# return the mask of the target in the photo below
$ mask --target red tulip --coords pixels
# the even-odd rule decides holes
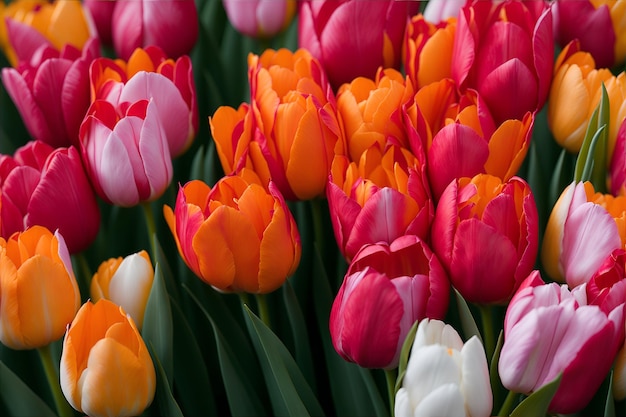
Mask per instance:
[[[76,148],[54,148],[41,141],[31,141],[17,150],[13,157],[4,155],[0,157],[0,229],[2,237],[7,239],[14,233],[36,225],[44,226],[50,230],[58,230],[63,235],[70,253],[77,253],[87,248],[95,239],[100,227],[100,213],[95,195],[83,166],[80,155]]]
[[[461,9],[458,20],[452,62],[452,76],[461,88],[474,88],[487,103],[497,124],[509,119],[521,120],[526,112],[535,112],[543,107],[549,91],[553,68],[554,54],[554,46],[551,10],[547,3],[542,1],[532,1],[528,2],[510,1],[503,2],[476,0]]]
[[[99,39],[104,46],[112,46],[112,17],[116,4],[116,0],[83,0],[83,4],[90,14],[96,27]]]
[[[330,331],[334,347],[342,357],[363,367],[374,368],[395,368],[398,364],[400,349],[413,323],[424,318],[442,319],[446,313],[449,299],[450,285],[444,269],[437,258],[426,244],[416,236],[406,235],[396,239],[390,244],[384,243],[365,245],[357,254],[350,265],[332,307],[330,318]]]
[[[167,56],[176,58],[189,53],[196,43],[198,36],[198,13],[196,7],[195,0],[163,0],[159,1],[147,0],[117,0],[112,16],[111,27],[114,48],[118,56],[123,59],[128,59],[136,48],[155,45],[164,50]]]
[[[332,0],[306,0],[299,2],[299,37],[299,47],[308,49],[323,65],[335,90],[342,84],[361,76],[373,79],[379,67],[400,69],[402,40],[408,19],[416,13],[419,7],[418,2],[410,1],[380,0],[363,1],[357,0],[338,1]]]
[[[485,304],[500,304],[508,301],[533,268],[537,254],[538,244],[538,213],[530,186],[518,176],[505,182],[486,174],[480,174],[472,178],[465,177],[451,182],[442,194],[437,206],[431,232],[432,245],[433,249],[447,270],[454,287],[470,302]]]
[[[34,139],[43,141],[55,147],[65,147],[78,144],[78,130],[89,106],[89,66],[92,60],[99,56],[99,46],[97,40],[91,39],[85,46],[82,52],[69,44],[59,51],[48,44],[43,44],[23,55],[30,60],[24,61],[16,68],[3,68],[2,73],[2,81],[9,95],[15,104],[29,133]],[[9,31],[21,24],[7,21]]]
[[[141,100],[131,104],[125,102],[117,108],[106,100],[96,100],[91,106],[80,131],[80,139],[82,155],[87,171],[96,191],[100,197],[109,203],[125,207],[131,207],[143,202],[153,201],[161,196],[171,181],[173,175],[171,158],[165,133],[160,121],[160,117],[154,101]]]

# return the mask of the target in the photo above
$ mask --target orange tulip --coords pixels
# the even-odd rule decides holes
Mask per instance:
[[[60,382],[63,393],[70,404],[77,410],[92,417],[105,416],[139,416],[154,398],[156,387],[156,378],[155,369],[149,352],[133,320],[118,306],[109,300],[101,300],[94,304],[90,300],[81,307],[65,336],[60,365]]]
[[[456,26],[456,18],[450,18],[437,24],[427,21],[421,13],[411,19],[406,28],[404,39],[404,50],[403,61],[407,75],[417,89],[436,81],[451,77],[451,69],[452,51]]]
[[[13,349],[32,349],[45,346],[61,338],[67,326],[71,322],[80,306],[80,292],[72,268],[70,256],[64,240],[60,234],[51,232],[42,226],[34,226],[25,231],[15,233],[7,240],[0,238],[0,342]]]
[[[146,305],[150,294],[154,277],[154,270],[148,253],[144,250],[126,257],[112,258],[101,263],[97,271],[92,278],[90,289],[91,299],[95,302],[102,298],[110,300],[121,307],[130,314],[139,329],[142,327]]]
[[[404,105],[413,98],[414,90],[411,82],[405,79],[400,72],[393,69],[378,70],[375,80],[362,77],[355,78],[351,83],[342,85],[337,94],[337,109],[345,127],[348,152],[352,161],[358,161],[363,153],[375,143],[382,149],[389,143],[409,149],[409,139],[403,122],[401,110]]]
[[[176,241],[181,256],[192,271],[205,282],[222,291],[233,292],[268,293],[280,287],[287,278],[295,272],[300,260],[301,246],[297,226],[282,196],[272,182],[267,191],[258,180],[253,180],[254,174],[246,180],[247,170],[240,176],[227,176],[218,181],[213,188],[198,180],[191,181],[180,188],[174,210],[168,206],[164,206],[164,216]]]
[[[88,19],[87,14],[80,1],[70,0],[57,0],[52,2],[44,0],[19,0],[0,8],[3,12],[0,27],[0,45],[12,66],[17,66],[18,58],[11,44],[11,39],[7,38],[4,18],[9,18],[19,23],[29,26],[35,30],[56,49],[60,50],[67,44],[81,50],[89,38],[95,36],[95,29]]]

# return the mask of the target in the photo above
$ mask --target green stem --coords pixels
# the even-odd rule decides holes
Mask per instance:
[[[44,370],[49,385],[52,393],[58,415],[61,417],[74,417],[74,412],[62,393],[57,372],[53,363],[53,360],[50,345],[46,345],[46,346],[39,348],[38,351]]]
[[[157,255],[157,251],[155,238],[156,234],[156,225],[153,212],[151,203],[147,202],[143,202],[142,205],[144,213],[144,217],[146,221],[147,230],[152,252],[152,258],[153,263]]]
[[[268,328],[271,328],[271,324],[270,317],[267,300],[267,296],[264,294],[256,294],[256,298],[259,312],[259,316]]]
[[[486,305],[480,305],[479,309],[481,316],[482,327],[483,329],[482,335],[485,349],[488,361],[491,362],[495,349],[495,342],[493,320],[491,307]]]
[[[90,298],[90,286],[92,277],[92,273],[85,256],[83,252],[78,252],[80,253],[72,254],[81,272],[75,271],[75,275],[77,278],[79,286],[83,299]]]
[[[390,411],[390,415],[392,416],[394,415],[395,401],[395,388],[397,377],[397,368],[385,370],[386,381],[389,401]]]
[[[509,391],[506,398],[497,415],[498,416],[509,416],[512,411],[513,411],[517,398],[517,394],[513,391]]]

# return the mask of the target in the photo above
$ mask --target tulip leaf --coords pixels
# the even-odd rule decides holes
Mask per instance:
[[[155,265],[160,265],[161,272],[165,283],[166,289],[168,294],[176,300],[180,300],[180,296],[177,285],[175,281],[173,273],[168,261],[166,254],[164,252],[162,247],[156,234],[153,237],[153,246],[156,251],[153,261]]]
[[[466,341],[473,336],[476,335],[482,343],[484,343],[480,332],[472,314],[467,303],[461,294],[455,289],[454,290],[456,299],[458,307],[459,318],[460,318],[464,336]]]
[[[258,385],[253,385],[253,381],[248,376],[228,342],[223,336],[215,322],[192,291],[188,287],[184,285],[189,295],[206,317],[211,325],[215,338],[220,368],[231,413],[234,416],[266,416],[267,413],[258,396]],[[241,401],[243,397],[246,401]]]
[[[415,321],[408,333],[402,346],[400,355],[399,360],[398,371],[398,375],[395,387],[395,392],[397,392],[401,386],[406,370],[411,349],[413,345],[419,322]]]
[[[173,381],[173,363],[174,359],[173,350],[173,323],[170,303],[160,264],[156,263],[153,283],[146,307],[142,331],[142,335],[145,341],[154,345],[155,353],[158,357],[164,369],[170,383]],[[169,389],[172,389],[171,384]]]
[[[549,196],[550,200],[546,203],[546,207],[552,208],[558,199],[562,192],[565,187],[566,182],[568,185],[571,181],[570,177],[566,179],[565,174],[567,174],[565,167],[566,162],[569,155],[566,149],[562,149],[558,159],[554,168],[553,174],[551,179],[550,186]]]
[[[542,416],[546,415],[550,404],[560,384],[562,377],[562,373],[560,373],[554,380],[543,386],[538,390],[534,392],[526,398],[514,409],[510,415],[511,417]]]
[[[490,364],[490,384],[492,388],[494,406],[500,404],[501,400],[501,395],[503,391],[503,387],[500,379],[499,374],[498,366],[500,354],[504,341],[503,330],[501,330],[498,337],[494,353],[491,359]]]
[[[245,304],[244,309],[246,313],[246,322],[261,364],[272,404],[276,415],[306,416],[311,415],[325,415],[321,407],[310,387],[303,376],[292,356],[282,342]]]
[[[606,400],[604,412],[604,417],[616,417],[615,403],[613,393],[613,370],[610,371],[608,378],[609,383],[608,387]]]
[[[172,393],[171,386],[166,373],[152,343],[148,341],[148,346],[156,369],[157,379],[157,392],[155,396],[158,406],[161,415],[165,415],[169,417],[183,417],[183,414]]]
[[[282,293],[295,345],[295,356],[296,362],[312,388],[315,388],[315,376],[310,345],[310,339],[307,331],[308,327],[306,324],[303,313],[294,290],[289,280],[286,280],[282,287]]]
[[[174,324],[174,350],[176,354],[176,361],[174,369],[174,391],[179,399],[180,405],[187,415],[204,416],[216,416],[217,412],[213,392],[206,365],[192,329],[187,321],[180,308],[176,303],[171,302]]]
[[[2,387],[0,390],[0,410],[5,410],[9,412],[9,415],[16,416],[32,416],[53,417],[56,415],[43,400],[28,387],[11,369],[6,366],[4,362],[0,361],[0,381],[2,381]]]
[[[333,300],[333,296],[328,278],[326,274],[320,253],[316,248],[314,252],[314,261],[312,269],[313,278],[313,295],[318,326],[322,341],[323,350],[327,368],[330,389],[335,409],[333,414],[339,416],[389,416],[388,407],[375,387],[375,383],[370,372],[352,363],[346,361],[338,355],[333,346],[331,339],[328,325],[330,312]]]

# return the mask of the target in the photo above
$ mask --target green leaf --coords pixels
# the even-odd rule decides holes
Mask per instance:
[[[562,376],[561,372],[554,380],[540,388],[522,401],[513,411],[509,416],[513,417],[542,416],[546,415],[549,406],[560,384]]]
[[[176,303],[172,302],[172,308],[174,327],[174,349],[176,356],[176,363],[174,369],[174,391],[179,399],[179,403],[186,414],[194,416],[216,416],[217,412],[211,382],[208,374],[206,365],[192,329],[187,321],[180,308]]]
[[[258,386],[252,384],[252,380],[244,370],[233,350],[221,333],[217,325],[198,299],[188,287],[184,286],[190,296],[207,318],[212,327],[214,333],[219,360],[220,368],[231,413],[234,416],[265,416],[267,413],[258,396]],[[245,401],[241,400],[245,397]]]
[[[3,405],[0,409],[6,409],[11,416],[32,416],[53,417],[56,415],[42,399],[36,394],[9,368],[0,360],[0,381],[2,381],[0,392],[0,401]]]
[[[475,334],[483,344],[484,343],[477,325],[469,308],[466,302],[460,293],[455,289],[454,290],[455,296],[457,301],[459,317],[461,321],[462,330],[466,340],[470,338]]]
[[[604,412],[604,417],[616,417],[615,403],[613,395],[613,370],[611,370],[608,377],[609,383],[606,400]]]
[[[566,149],[562,149],[554,169],[550,184],[550,188],[549,195],[550,200],[546,203],[546,207],[551,208],[556,202],[564,189],[565,181],[569,184],[572,181],[569,179],[565,180],[565,170],[564,168],[566,159],[569,155]]]
[[[155,348],[152,343],[147,343],[157,372],[157,389],[156,398],[160,414],[170,417],[183,417],[183,414],[172,394],[171,387],[171,382],[169,382],[168,377],[155,351]]]
[[[504,342],[503,330],[501,330],[498,337],[494,353],[491,359],[490,364],[490,384],[492,388],[493,398],[494,405],[499,406],[501,400],[501,396],[503,389],[501,381],[499,376],[498,365],[500,353]]]
[[[402,383],[406,370],[411,349],[412,348],[416,333],[419,322],[417,320],[412,326],[408,333],[402,346],[400,355],[399,359],[398,372],[398,377],[396,383],[395,390],[396,394]]]
[[[171,309],[168,295],[160,265],[157,263],[155,269],[154,279],[151,291],[146,306],[142,331],[142,335],[146,343],[154,346],[155,353],[163,367],[170,383],[173,381],[174,360],[173,351],[173,325]],[[173,389],[170,385],[169,390]]]
[[[282,293],[295,346],[295,356],[296,362],[312,388],[316,388],[315,375],[312,358],[310,338],[307,331],[308,327],[305,321],[303,313],[294,290],[289,280],[286,280],[282,287]]]
[[[172,297],[176,300],[180,299],[179,291],[171,268],[169,264],[168,258],[164,252],[157,235],[155,234],[153,237],[154,241],[153,241],[156,252],[155,258],[153,261],[155,265],[160,265],[161,272],[165,283],[168,295]]]
[[[246,322],[264,372],[264,375],[274,410],[276,415],[302,416],[315,415],[321,416],[325,414],[316,398],[291,355],[282,342],[245,304],[244,309],[247,314]]]

